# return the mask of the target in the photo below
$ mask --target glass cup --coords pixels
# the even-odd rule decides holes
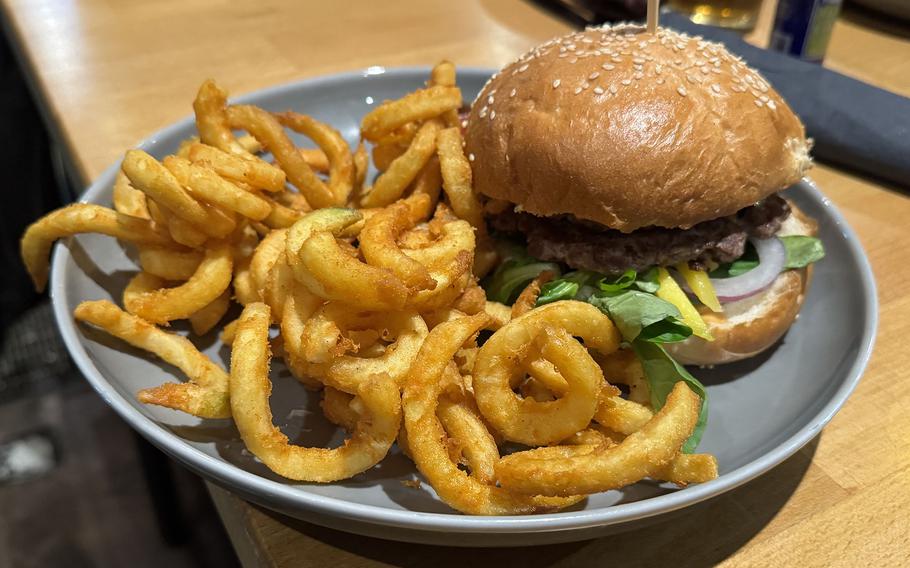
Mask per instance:
[[[688,16],[690,20],[698,24],[710,25],[739,30],[750,30],[755,26],[763,0],[669,0],[668,4],[675,10]]]

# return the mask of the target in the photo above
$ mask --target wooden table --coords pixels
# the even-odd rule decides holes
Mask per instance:
[[[548,566],[607,565],[611,562],[652,565],[856,565],[897,566],[910,564],[910,423],[905,410],[910,404],[904,365],[910,365],[906,341],[910,330],[910,198],[877,184],[825,166],[817,166],[811,175],[847,216],[868,252],[878,280],[882,312],[878,343],[864,380],[845,407],[819,437],[785,463],[754,482],[711,501],[685,515],[649,529],[588,542],[519,550],[468,551],[391,543],[343,534],[264,512],[213,486],[212,494],[241,559],[248,566],[449,566],[483,559],[503,565]],[[129,146],[159,128],[189,114],[191,97],[203,77],[213,76],[236,93],[319,74],[374,65],[428,64],[446,56],[463,65],[499,66],[534,44],[568,29],[567,25],[528,3],[496,0],[385,2],[360,1],[340,9],[338,3],[207,0],[116,1],[112,0],[0,0],[7,24],[53,130],[83,180],[94,178]],[[837,23],[826,65],[910,96],[910,28],[891,23],[892,33],[850,17]]]

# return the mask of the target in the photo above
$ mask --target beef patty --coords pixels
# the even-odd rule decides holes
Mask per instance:
[[[543,260],[563,263],[573,268],[608,273],[619,273],[629,269],[643,270],[651,266],[665,266],[688,262],[696,268],[733,261],[743,255],[748,237],[768,238],[777,233],[782,223],[790,213],[790,205],[776,193],[753,206],[742,209],[733,215],[700,223],[688,229],[674,229],[650,227],[624,233],[587,221],[578,220],[571,216],[539,217],[510,209],[489,218],[492,227],[499,232],[525,235],[529,254]]]

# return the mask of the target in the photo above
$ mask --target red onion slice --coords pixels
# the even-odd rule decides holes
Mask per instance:
[[[774,237],[769,239],[749,239],[756,248],[760,264],[751,270],[739,276],[719,279],[710,279],[718,299],[721,303],[737,301],[755,295],[771,285],[783,269],[786,262],[786,251],[782,242],[778,238]]]

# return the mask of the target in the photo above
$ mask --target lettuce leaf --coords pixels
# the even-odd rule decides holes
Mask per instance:
[[[701,397],[702,403],[697,423],[692,434],[682,447],[683,453],[691,453],[695,451],[703,435],[708,420],[708,395],[705,387],[682,366],[669,356],[661,345],[647,341],[637,340],[631,343],[633,349],[641,363],[650,387],[651,403],[655,411],[660,410],[666,402],[667,397],[676,383],[683,380],[693,391]]]
[[[624,272],[624,273],[613,280],[609,282],[605,277],[598,282],[598,286],[600,290],[609,294],[615,294],[621,292],[633,285],[637,277],[637,272],[631,269]]]
[[[574,299],[578,292],[579,288],[579,283],[564,279],[549,282],[541,287],[541,291],[536,302],[536,306],[543,305],[557,301],[564,300]]]
[[[587,301],[597,307],[609,316],[627,342],[631,343],[637,340],[658,343],[675,342],[684,340],[692,334],[692,329],[681,321],[681,313],[674,305],[651,294],[635,290],[629,290],[617,295],[594,295]]]
[[[542,286],[540,295],[536,305],[542,305],[556,301],[574,299],[585,300],[596,291],[595,284],[603,278],[601,274],[589,271],[573,271],[567,273],[560,278],[553,280]]]
[[[785,236],[778,238],[783,242],[786,252],[786,261],[785,268],[789,269],[802,268],[810,264],[820,260],[826,255],[822,241],[818,238],[806,236]]]

